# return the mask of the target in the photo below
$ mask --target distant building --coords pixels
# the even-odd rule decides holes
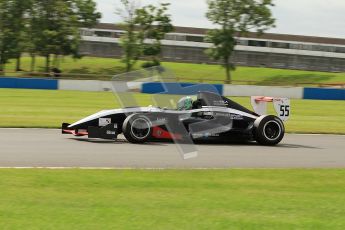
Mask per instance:
[[[266,33],[260,37],[255,33],[250,33],[246,36],[237,38],[238,45],[236,46],[233,61],[236,65],[247,66],[257,66],[275,68],[326,71],[329,72],[345,72],[345,39],[305,36],[289,35]],[[216,63],[205,54],[205,49],[209,48],[213,44],[203,42],[208,29],[181,27],[175,27],[175,32],[167,34],[163,42],[162,60],[168,61],[198,63]],[[86,55],[104,57],[120,57],[122,53],[119,43],[119,38],[125,32],[120,28],[112,24],[102,23],[91,29],[82,29],[82,43],[80,49],[81,54]]]

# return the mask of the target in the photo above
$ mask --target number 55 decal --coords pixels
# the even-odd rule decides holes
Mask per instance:
[[[287,121],[289,118],[291,114],[291,112],[290,99],[286,98],[275,98],[274,100],[273,98],[274,107],[277,114],[279,118],[283,121]]]
[[[288,105],[280,105],[280,114],[279,116],[285,117],[289,117],[290,115],[290,106]]]

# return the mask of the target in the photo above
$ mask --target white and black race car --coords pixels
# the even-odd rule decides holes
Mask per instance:
[[[285,131],[284,123],[290,116],[290,100],[286,98],[252,97],[252,104],[255,112],[250,110],[227,98],[211,92],[200,92],[193,101],[193,97],[183,97],[178,103],[177,110],[164,109],[156,107],[139,107],[109,110],[99,112],[83,119],[72,124],[62,123],[62,134],[72,134],[76,136],[87,136],[91,138],[116,139],[121,132],[130,143],[143,143],[155,140],[179,140],[190,139],[194,141],[203,141],[212,140],[229,141],[240,140],[255,141],[263,145],[276,145],[283,139]],[[264,115],[266,112],[266,106],[268,102],[273,102],[277,115]]]

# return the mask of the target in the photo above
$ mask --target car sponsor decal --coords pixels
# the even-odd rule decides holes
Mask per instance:
[[[111,118],[99,118],[99,126],[102,127],[106,126],[110,124],[111,124]]]

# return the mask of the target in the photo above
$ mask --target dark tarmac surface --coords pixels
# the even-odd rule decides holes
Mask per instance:
[[[196,145],[198,152],[198,157],[184,161],[175,144],[171,143],[154,143],[139,145],[129,144],[125,140],[111,141],[92,139],[88,139],[84,137],[76,138],[72,136],[60,134],[60,130],[31,129],[0,129],[0,167],[79,167],[102,168],[345,168],[345,136],[337,135],[286,135],[283,141],[277,147],[269,147],[259,146],[254,143],[244,144],[210,144]]]

